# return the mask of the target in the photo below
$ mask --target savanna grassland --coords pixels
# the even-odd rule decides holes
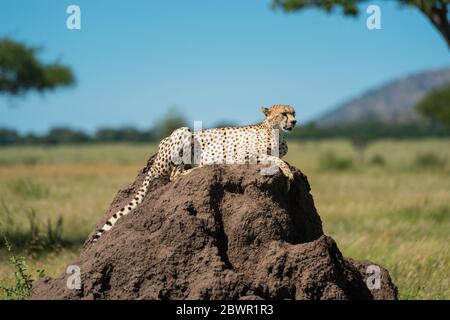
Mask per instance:
[[[364,150],[357,150],[348,141],[290,142],[286,160],[299,168],[308,176],[316,206],[321,216],[325,232],[334,238],[345,255],[357,259],[369,259],[386,267],[398,286],[401,299],[450,299],[450,140],[381,141],[371,144]],[[156,145],[99,145],[40,147],[16,147],[0,148],[0,233],[6,236],[13,247],[14,255],[26,257],[29,273],[34,276],[37,269],[44,269],[46,275],[55,276],[64,271],[67,265],[75,259],[85,238],[104,213],[118,189],[132,182],[138,170],[155,151]],[[0,250],[0,286],[10,286],[14,281],[14,267],[7,261],[10,254],[2,243]]]

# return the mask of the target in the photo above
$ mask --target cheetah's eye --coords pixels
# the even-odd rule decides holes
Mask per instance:
[[[287,116],[287,112],[282,112],[282,114],[283,116]]]

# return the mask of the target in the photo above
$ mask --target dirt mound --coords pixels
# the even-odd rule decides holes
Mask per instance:
[[[261,167],[254,165],[204,167],[165,185],[153,185],[142,203],[132,214],[124,217],[94,245],[87,241],[78,260],[72,264],[79,266],[81,271],[81,289],[68,289],[66,283],[70,274],[64,273],[56,279],[43,279],[32,288],[32,299],[396,299],[397,290],[386,270],[381,268],[381,288],[369,290],[366,284],[368,261],[355,261],[342,256],[334,241],[323,233],[321,221],[315,209],[307,178],[299,171],[293,168],[295,179],[287,192],[286,179],[279,173],[273,176],[263,176],[260,172]],[[141,183],[151,161],[142,171],[133,184],[118,193],[100,226],[117,210],[128,202]]]

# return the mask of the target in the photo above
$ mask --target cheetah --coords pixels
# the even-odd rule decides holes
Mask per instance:
[[[279,169],[287,178],[289,189],[289,181],[293,180],[293,175],[288,165],[280,159],[289,151],[283,134],[292,130],[296,123],[294,108],[288,105],[275,105],[270,108],[261,107],[261,110],[266,118],[258,124],[238,127],[231,127],[207,129],[193,132],[188,127],[183,127],[176,130],[168,137],[162,140],[154,157],[154,161],[149,170],[140,189],[130,202],[113,215],[93,237],[94,244],[103,233],[110,230],[121,217],[128,214],[140,204],[147,193],[150,182],[156,179],[169,182],[202,166],[216,164],[239,164],[258,163],[271,164],[262,170],[261,174],[273,174]]]

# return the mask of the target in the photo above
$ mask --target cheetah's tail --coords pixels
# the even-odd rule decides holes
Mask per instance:
[[[139,190],[132,200],[125,206],[118,211],[109,218],[103,226],[93,237],[92,243],[95,243],[101,237],[103,233],[110,230],[119,219],[123,216],[128,214],[136,208],[142,201],[144,197],[147,193],[150,182],[158,177],[153,173],[153,167],[151,167],[141,186]]]

